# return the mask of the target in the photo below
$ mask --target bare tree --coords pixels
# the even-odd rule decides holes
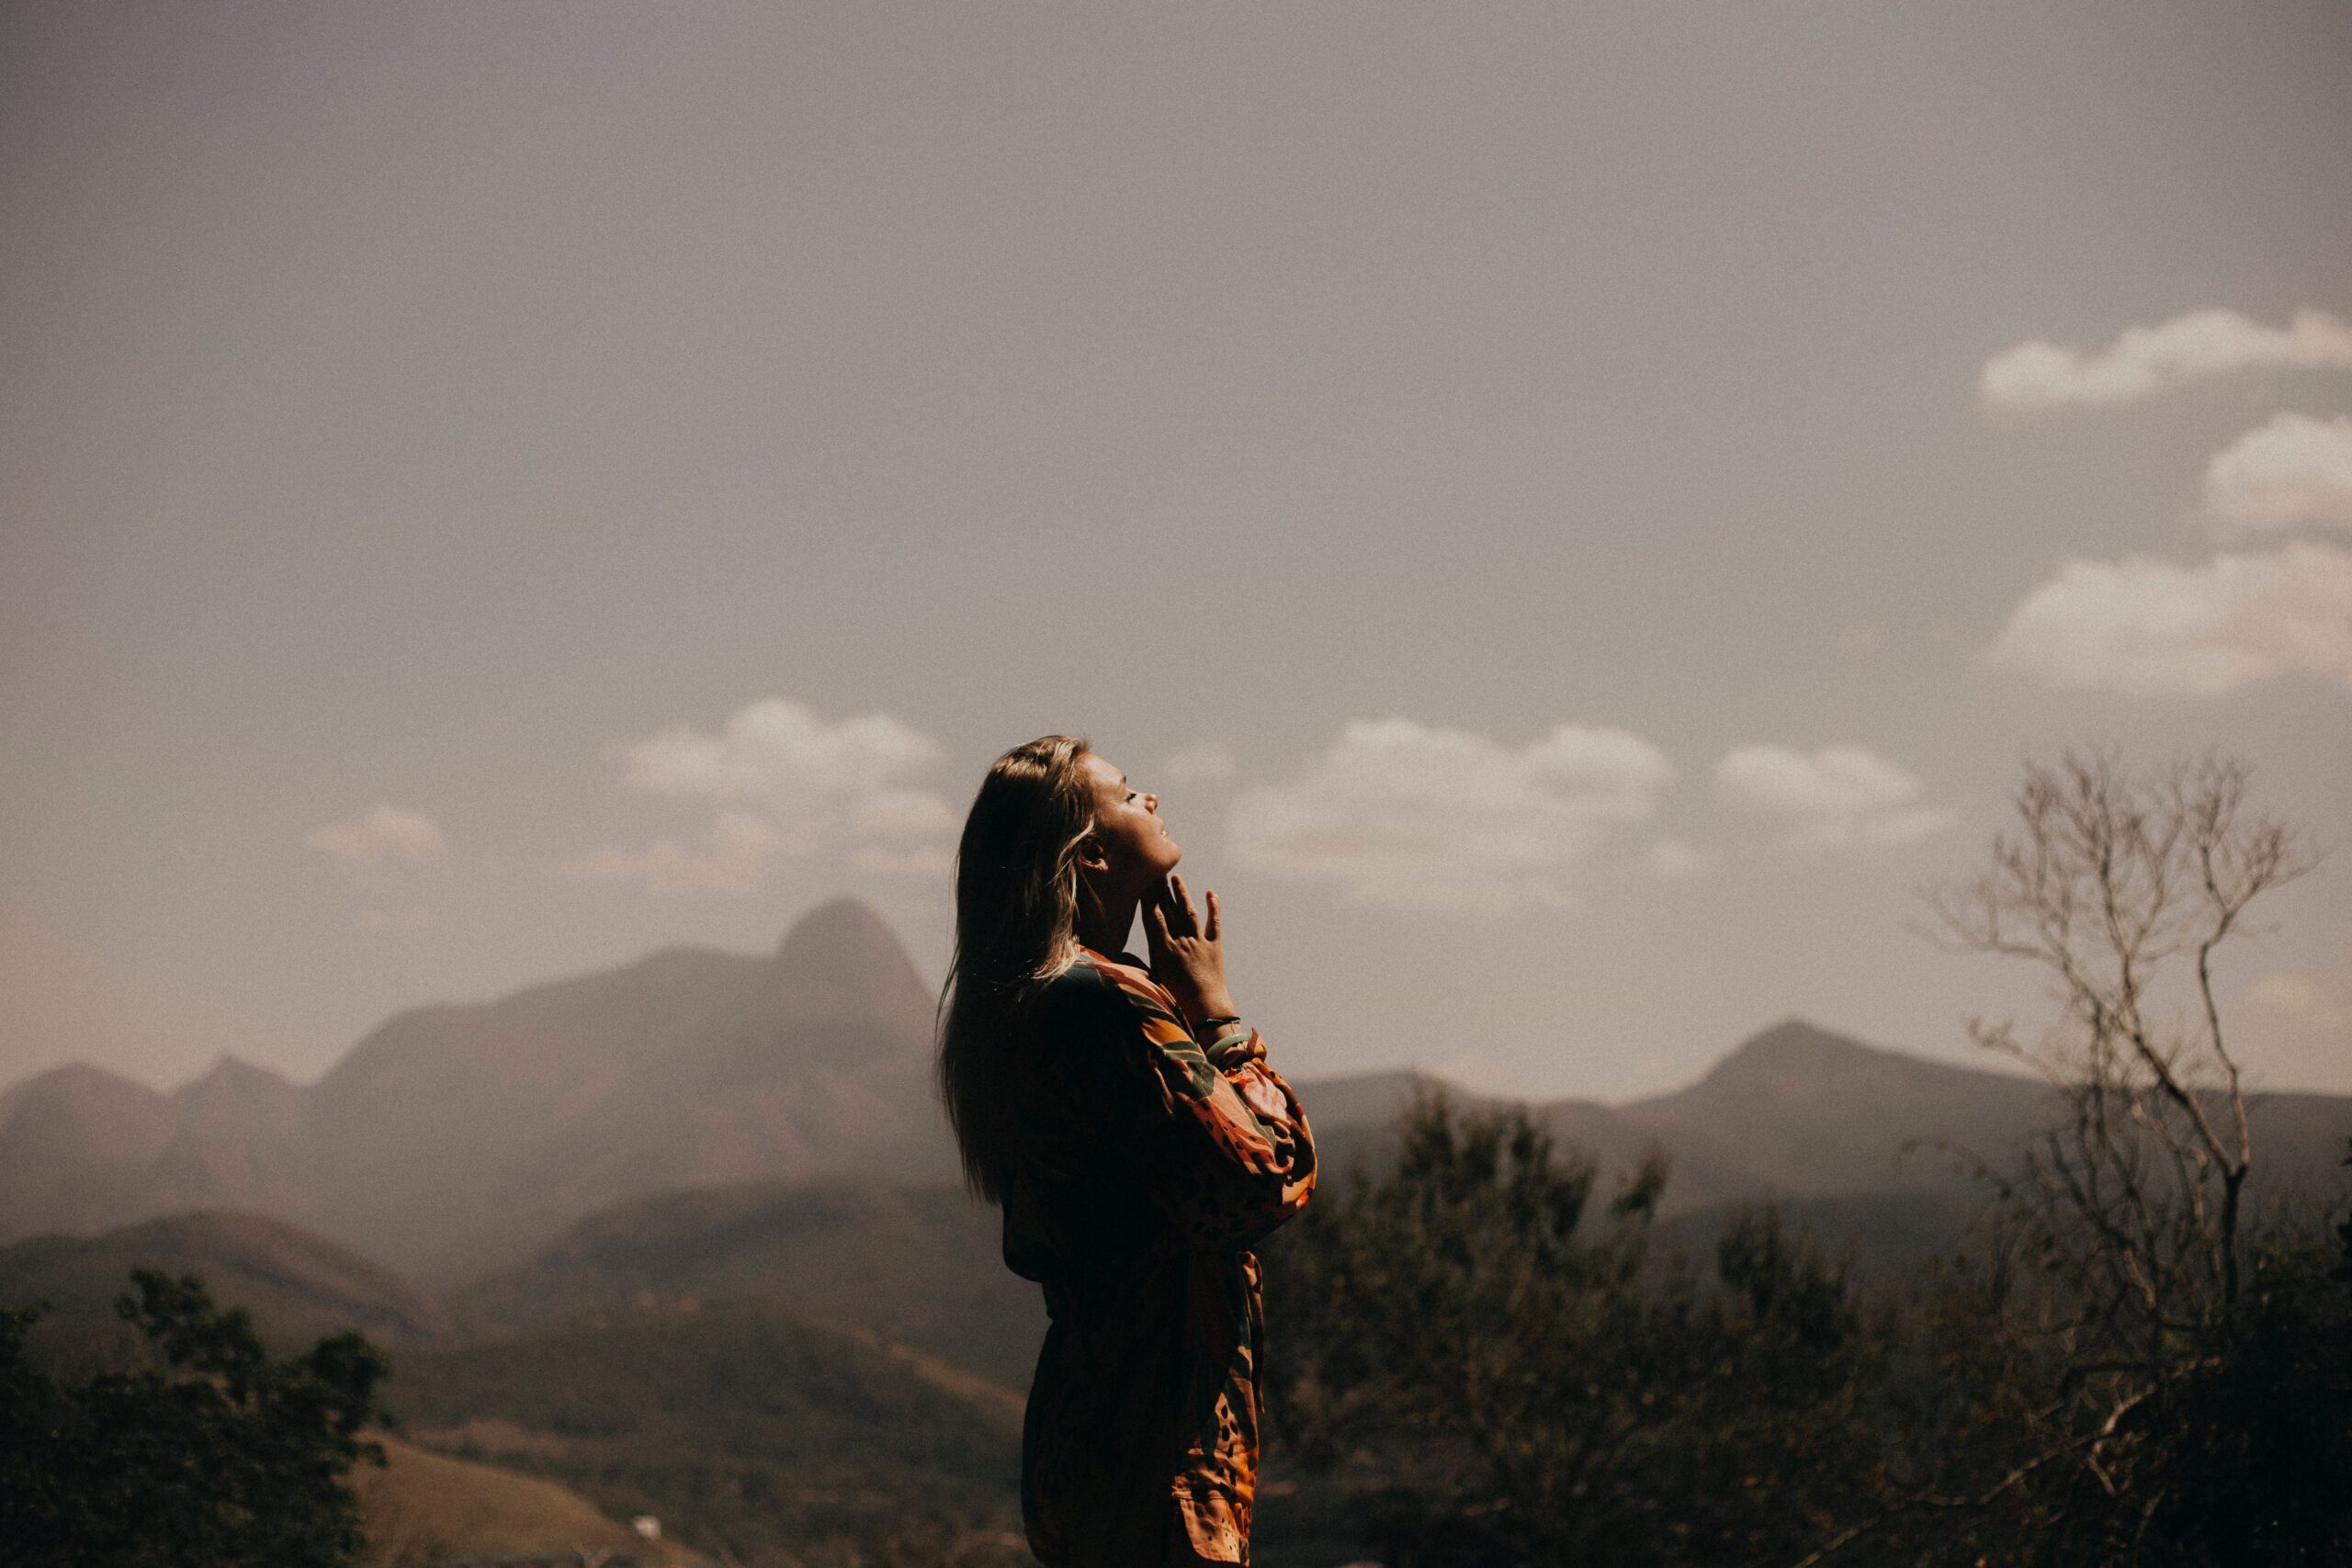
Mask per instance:
[[[1963,950],[2024,961],[2043,972],[2061,1008],[2057,1021],[2030,1041],[2009,1021],[1970,1021],[1975,1042],[2034,1067],[2052,1084],[2066,1111],[2004,1177],[2000,1211],[2016,1270],[2011,1321],[2039,1340],[2057,1371],[2047,1429],[2113,1494],[2109,1450],[2126,1443],[2130,1414],[2168,1378],[2191,1369],[2240,1292],[2249,1179],[2257,1163],[2245,1079],[2215,998],[2217,952],[2246,931],[2249,906],[2316,863],[2299,833],[2246,803],[2246,766],[2219,755],[2143,773],[2101,752],[2028,765],[2012,830],[1996,837],[1985,874],[1930,896],[1944,936]]]

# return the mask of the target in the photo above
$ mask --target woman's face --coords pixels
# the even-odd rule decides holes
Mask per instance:
[[[1105,865],[1095,874],[1103,883],[1102,892],[1113,897],[1137,895],[1174,869],[1182,852],[1157,814],[1157,796],[1135,790],[1123,771],[1099,755],[1089,753],[1081,764],[1091,777],[1096,794],[1096,825],[1093,835]]]

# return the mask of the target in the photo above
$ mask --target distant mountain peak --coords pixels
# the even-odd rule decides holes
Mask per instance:
[[[0,1097],[0,1133],[7,1135],[0,1150],[0,1169],[17,1179],[21,1173],[42,1172],[51,1177],[94,1160],[143,1161],[153,1156],[168,1136],[172,1119],[171,1100],[160,1091],[102,1067],[77,1062],[58,1066],[20,1083]]]
[[[1811,1061],[1858,1055],[1886,1055],[1884,1049],[1820,1026],[1802,1017],[1792,1015],[1743,1041],[1713,1069],[1718,1073],[1742,1060],[1780,1063],[1794,1060]]]
[[[871,906],[852,897],[822,903],[801,917],[786,934],[771,965],[771,987],[793,998],[799,1011],[911,1021],[919,1034],[927,1036],[931,995],[899,936]]]
[[[1802,1018],[1791,1017],[1742,1042],[1679,1097],[1690,1100],[1747,1106],[1762,1115],[1771,1107],[1859,1092],[1868,1084],[1871,1092],[1921,1099],[1987,1083],[2010,1084],[2007,1075],[1875,1045],[1822,1027]]]
[[[300,1118],[303,1090],[278,1072],[224,1054],[207,1073],[183,1085],[171,1096],[180,1131],[216,1137],[227,1135],[242,1141],[269,1140],[285,1134],[290,1122]]]
[[[854,897],[840,897],[821,903],[803,913],[787,931],[777,952],[779,962],[798,951],[823,951],[836,954],[888,952],[903,955],[903,949],[890,926],[870,904]]]
[[[141,1101],[160,1101],[165,1097],[158,1090],[110,1069],[81,1061],[72,1061],[38,1072],[10,1087],[0,1097],[0,1104],[7,1104],[31,1092],[100,1095]]]
[[[207,1071],[182,1087],[181,1093],[211,1089],[272,1089],[293,1087],[288,1079],[274,1069],[246,1061],[230,1053],[222,1053]]]

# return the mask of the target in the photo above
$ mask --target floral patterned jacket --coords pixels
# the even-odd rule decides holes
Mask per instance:
[[[1032,1550],[1053,1568],[1157,1568],[1182,1540],[1209,1562],[1246,1563],[1259,1453],[1261,1272],[1249,1246],[1306,1206],[1316,1178],[1312,1135],[1295,1096],[1266,1063],[1266,1045],[1255,1031],[1235,1023],[1204,1044],[1193,1038],[1173,997],[1136,959],[1082,950],[1078,963],[1046,989],[1020,1053],[1024,1086],[1021,1161],[1005,1194],[1003,1254],[1011,1269],[1042,1284],[1051,1320],[1028,1403],[1023,1438],[1023,1505]]]

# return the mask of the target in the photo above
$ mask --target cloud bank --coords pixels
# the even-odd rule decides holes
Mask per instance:
[[[1652,744],[1623,730],[1564,725],[1524,747],[1510,748],[1479,735],[1396,719],[1351,722],[1330,750],[1287,784],[1247,789],[1236,799],[1230,818],[1233,851],[1242,863],[1273,874],[1337,885],[1347,896],[1370,903],[1485,912],[1570,904],[1575,869],[1611,830],[1649,818],[1675,771]]]
[[[922,783],[943,756],[933,740],[884,714],[828,722],[801,703],[773,697],[745,705],[715,735],[679,726],[633,744],[626,751],[625,784],[632,791],[712,807],[710,825],[695,842],[664,836],[639,848],[605,847],[557,863],[557,870],[583,881],[638,881],[666,891],[754,892],[763,886],[785,861],[830,855],[858,870],[889,875],[944,877],[958,819],[943,797]]]
[[[2288,412],[2244,435],[2212,458],[2204,476],[2204,505],[2209,515],[2225,534],[2295,527],[2306,523],[2352,531],[2352,417],[2340,415],[2326,421]]]
[[[2092,354],[2036,338],[1992,355],[1982,368],[1979,398],[1989,409],[2026,413],[2056,407],[2109,405],[2143,400],[2195,382],[2263,367],[2352,368],[2352,325],[2325,311],[2304,308],[2282,329],[2267,327],[2233,310],[2211,309],[2188,312],[2155,326],[2131,326],[2103,353]]]
[[[422,865],[441,865],[447,854],[442,831],[432,818],[417,812],[381,804],[362,817],[317,828],[304,837],[304,845],[371,868],[391,859]]]
[[[2222,556],[2199,567],[2184,568],[2138,556],[2115,563],[2071,561],[2020,604],[1984,658],[1996,666],[2031,671],[2059,685],[2106,689],[2134,696],[2217,695],[2256,682],[2290,674],[2312,675],[2352,687],[2352,553],[2321,544],[2298,542],[2276,552]]]
[[[2346,1013],[2310,976],[2289,972],[2275,972],[2262,977],[2251,987],[2250,996],[2264,1006],[2310,1026],[2324,1029],[2340,1029],[2346,1021]]]
[[[1827,844],[1908,842],[1951,826],[1955,819],[1950,811],[1923,803],[1924,784],[1911,773],[1860,746],[1832,745],[1808,755],[1780,746],[1752,745],[1733,750],[1717,765],[1715,775],[1719,795],[1736,807],[1785,819],[1807,841]]]
[[[1189,746],[1170,756],[1161,765],[1161,772],[1170,783],[1184,786],[1215,787],[1230,784],[1238,773],[1238,765],[1230,749],[1222,743],[1211,741]]]

